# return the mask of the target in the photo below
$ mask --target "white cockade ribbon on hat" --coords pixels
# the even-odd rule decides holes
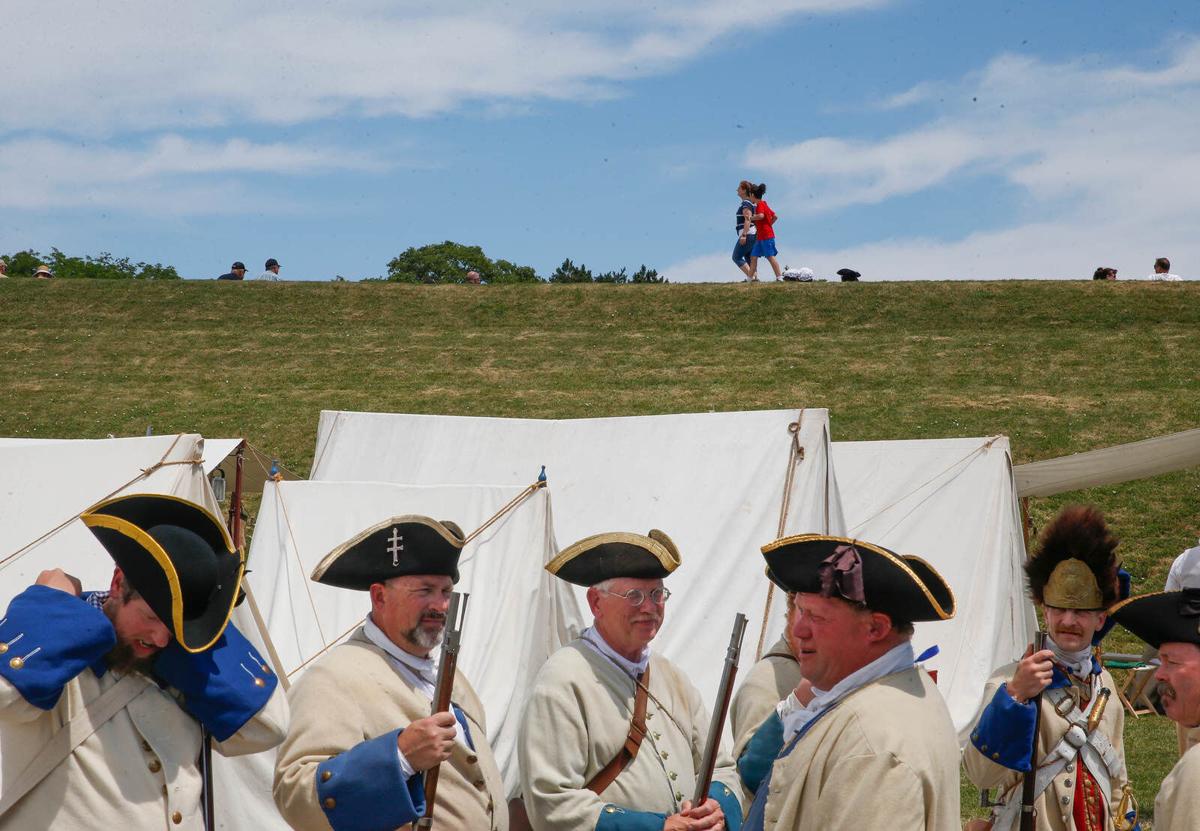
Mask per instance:
[[[815,695],[806,708],[800,705],[793,692],[776,707],[783,723],[784,746],[810,722],[854,691],[882,678],[912,666],[916,661],[911,641],[905,641],[870,663],[850,674],[827,691],[811,688]]]

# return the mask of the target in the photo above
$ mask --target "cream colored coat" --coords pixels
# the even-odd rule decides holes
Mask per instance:
[[[574,831],[594,829],[603,810],[625,809],[673,814],[684,800],[691,801],[710,723],[709,714],[696,689],[681,671],[660,655],[651,655],[647,731],[637,757],[599,797],[584,786],[617,755],[627,736],[633,712],[635,687],[631,676],[578,639],[558,650],[541,668],[527,702],[518,743],[523,798],[534,831]],[[738,778],[727,752],[720,753],[713,778],[741,800]]]
[[[1195,831],[1200,828],[1200,748],[1192,747],[1176,764],[1162,783],[1155,801],[1154,831]]]
[[[430,700],[411,686],[393,666],[385,653],[366,638],[361,627],[309,669],[287,694],[293,712],[292,727],[277,756],[273,795],[282,815],[294,828],[308,831],[331,828],[318,802],[315,779],[318,764],[361,743],[397,729],[430,714]],[[445,831],[505,831],[508,826],[508,808],[501,776],[488,742],[483,705],[463,674],[457,672],[451,699],[466,714],[475,751],[457,742],[450,758],[440,766],[435,812],[436,827]]]
[[[771,648],[766,655],[750,668],[732,701],[729,715],[732,734],[734,738],[734,759],[738,758],[751,738],[767,717],[775,711],[776,705],[794,690],[802,678],[799,664],[792,654],[785,637],[781,637]]]
[[[858,831],[960,831],[958,740],[945,703],[929,675],[917,666],[886,676],[851,693],[810,727],[791,752],[773,764],[764,815],[764,830],[854,829]]]
[[[202,779],[197,764],[202,742],[200,725],[152,682],[139,676],[144,688],[127,706],[102,725],[0,820],[0,829],[15,831],[52,828],[56,831],[93,831],[97,829],[203,829],[201,806]],[[68,683],[54,709],[46,711],[29,704],[13,686],[0,678],[0,739],[4,783],[13,781],[55,732],[117,681],[111,670],[100,677],[87,668]],[[278,687],[263,709],[227,741],[213,744],[218,752],[228,756],[264,751],[280,743],[286,733],[288,714],[285,697]]]
[[[1035,802],[1038,831],[1073,831],[1073,819],[1076,772],[1076,763],[1069,763]],[[1124,709],[1115,693],[1117,686],[1107,670],[1101,670],[1100,685],[1114,691],[1098,727],[1111,742],[1121,763],[1120,773],[1111,777],[1112,799],[1105,822],[1105,829],[1113,829],[1112,816],[1117,810],[1127,776],[1125,771],[1123,741]],[[963,762],[968,778],[980,789],[1000,789],[994,799],[1004,796],[1020,799],[1019,786],[1023,783],[1024,775],[994,762],[968,742],[963,752]],[[1056,713],[1049,699],[1043,697],[1041,704],[1041,716],[1038,740],[1040,752],[1043,756],[1059,744],[1071,724]],[[1012,678],[1018,665],[1014,662],[998,670],[989,681],[984,692],[984,708],[991,702],[999,686]],[[973,723],[972,731],[982,715],[982,708]]]

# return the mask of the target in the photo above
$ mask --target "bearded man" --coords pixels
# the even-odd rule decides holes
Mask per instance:
[[[432,652],[441,642],[464,539],[455,523],[406,514],[373,526],[331,551],[314,570],[310,578],[323,584],[369,592],[372,612],[361,627],[307,670],[289,692],[293,726],[277,755],[273,794],[281,814],[295,829],[349,831],[389,830],[412,823],[425,814],[425,772],[440,764],[435,826],[446,831],[505,831],[508,827],[508,808],[500,772],[488,742],[482,702],[463,674],[455,672],[450,711],[430,715],[438,669]]]
[[[648,647],[661,628],[670,592],[662,581],[681,564],[678,550],[667,535],[654,529],[647,535],[619,532],[594,535],[569,546],[545,567],[554,575],[576,585],[588,586],[587,600],[595,622],[576,639],[553,654],[539,671],[525,708],[517,745],[524,802],[534,831],[616,830],[739,829],[742,811],[737,776],[727,752],[719,753],[707,799],[699,805],[691,804],[711,720],[698,692],[683,672]]]
[[[1186,588],[1181,591],[1156,593],[1129,599],[1112,607],[1111,614],[1116,621],[1159,652],[1160,663],[1155,673],[1165,714],[1184,731],[1200,727],[1200,588]],[[1200,746],[1192,745],[1182,756],[1162,783],[1155,801],[1154,831],[1193,831],[1200,827]]]
[[[202,806],[203,778],[198,766],[205,727],[224,756],[263,751],[280,743],[286,730],[287,705],[261,655],[228,620],[237,599],[244,565],[221,520],[197,505],[165,495],[128,495],[101,502],[80,517],[116,562],[109,591],[82,592],[80,582],[59,568],[42,572],[35,584],[14,598],[0,622],[0,741],[3,747],[3,792],[0,796],[0,829],[184,828],[199,831],[205,827]]]
[[[962,758],[968,778],[981,789],[999,788],[991,826],[996,831],[1010,831],[1018,826],[1025,777],[1034,775],[1034,809],[1038,831],[1111,831],[1118,816],[1124,822],[1132,806],[1123,750],[1124,709],[1117,700],[1107,705],[1116,683],[1094,654],[1094,647],[1108,630],[1106,608],[1116,601],[1121,590],[1115,540],[1098,510],[1089,506],[1068,506],[1045,528],[1038,549],[1025,566],[1030,592],[1043,613],[1049,636],[1045,649],[1034,652],[1032,646],[1018,662],[997,669],[984,690],[984,707],[976,719]],[[1030,758],[1035,737],[1039,748],[1035,768],[1031,771]]]

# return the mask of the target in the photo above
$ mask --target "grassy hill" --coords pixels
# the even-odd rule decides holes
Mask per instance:
[[[0,436],[79,437],[196,431],[210,436],[243,435],[300,473],[310,466],[318,412],[321,408],[522,417],[573,417],[792,407],[828,407],[836,440],[1009,435],[1018,463],[1200,426],[1200,284],[1060,282],[725,285],[436,287],[377,284],[160,283],[0,280],[0,338],[6,358],[0,365]],[[1032,503],[1032,517],[1039,525],[1066,501],[1092,500],[1109,514],[1137,592],[1160,588],[1171,559],[1200,535],[1200,469]],[[1127,741],[1138,794],[1149,806],[1161,778],[1174,761],[1173,733],[1163,719],[1142,719],[1131,725]],[[1118,635],[1115,646],[1132,648],[1132,641]]]

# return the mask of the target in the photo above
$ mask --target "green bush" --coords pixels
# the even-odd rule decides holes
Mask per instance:
[[[20,251],[3,257],[9,264],[9,274],[14,277],[32,277],[39,266],[44,265],[48,266],[56,278],[175,280],[181,279],[175,268],[158,263],[150,264],[143,262],[133,263],[128,257],[118,258],[107,252],[103,252],[97,257],[74,257],[66,255],[57,248],[51,248],[51,255],[45,256],[31,249]]]
[[[387,263],[389,281],[419,283],[466,283],[466,272],[473,270],[478,272],[484,281],[491,283],[539,282],[540,278],[532,267],[520,266],[503,259],[494,261],[487,257],[479,246],[468,246],[447,240],[441,243],[409,248]]]

